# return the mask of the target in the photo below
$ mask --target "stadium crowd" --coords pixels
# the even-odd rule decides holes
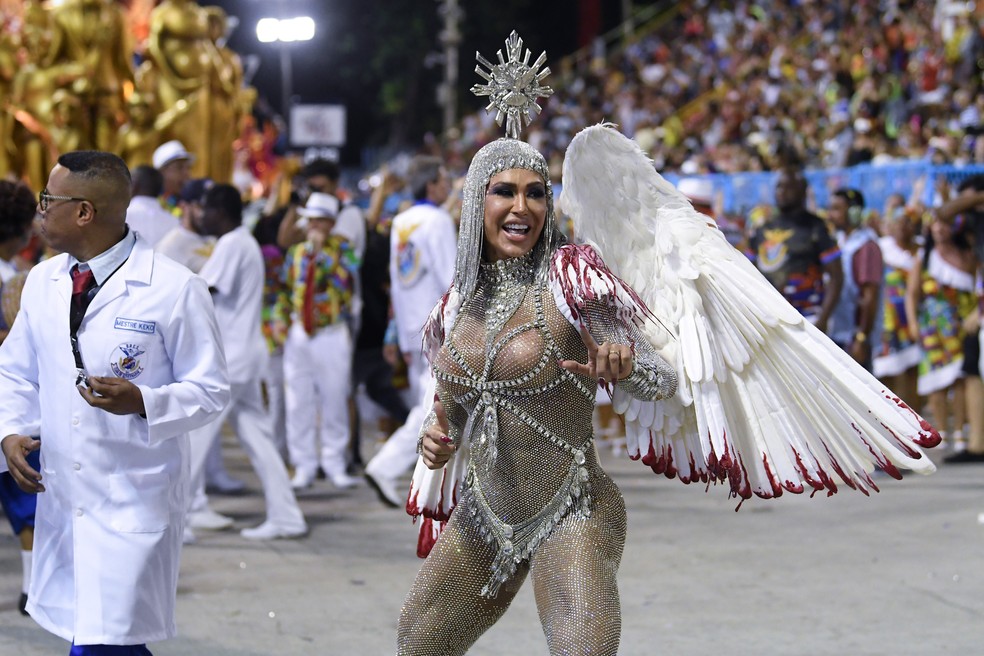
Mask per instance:
[[[980,10],[955,2],[790,2],[758,1],[678,3],[670,16],[617,51],[561,61],[552,85],[555,90],[528,136],[558,166],[572,135],[582,127],[607,120],[638,141],[661,171],[688,174],[775,170],[791,148],[807,167],[838,167],[870,161],[929,158],[939,162],[984,162],[984,141],[978,138],[984,119],[984,95],[980,94],[984,33]],[[464,119],[459,138],[450,145],[456,161],[467,161],[470,153],[497,135],[493,119],[479,111]]]

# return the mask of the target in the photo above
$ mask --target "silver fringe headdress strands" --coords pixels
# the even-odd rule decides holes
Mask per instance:
[[[530,51],[520,60],[523,42],[514,30],[506,42],[509,59],[503,59],[502,52],[498,51],[499,65],[492,65],[477,52],[477,60],[491,70],[489,75],[476,66],[476,71],[490,83],[472,87],[472,92],[480,96],[488,95],[492,97],[487,109],[497,108],[497,122],[502,125],[502,117],[506,116],[507,137],[491,142],[478,151],[470,164],[463,190],[463,201],[455,270],[454,287],[464,301],[475,291],[483,251],[485,194],[491,177],[503,171],[516,168],[531,170],[543,178],[547,193],[547,214],[542,235],[533,250],[533,262],[540,280],[545,282],[550,255],[564,240],[556,226],[553,193],[546,161],[538,151],[527,143],[518,139],[522,124],[527,125],[540,110],[535,98],[549,96],[553,90],[539,84],[549,72],[549,67],[537,73],[547,58],[543,52],[531,68],[528,64]]]

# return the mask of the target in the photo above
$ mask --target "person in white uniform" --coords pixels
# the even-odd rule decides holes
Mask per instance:
[[[181,217],[176,226],[167,232],[154,246],[154,250],[167,256],[197,273],[201,271],[215,247],[215,238],[207,235],[200,235],[190,219],[198,209],[206,190],[214,184],[209,178],[196,178],[185,183],[177,202]],[[246,490],[246,484],[230,476],[222,459],[222,447],[220,440],[216,440],[205,461],[205,488],[227,494],[236,494]],[[233,524],[233,520],[213,512],[203,512],[189,514],[185,533],[186,543],[195,540],[191,529],[200,528],[214,530],[230,528]],[[195,497],[194,506],[208,510],[208,501],[203,493]],[[130,201],[131,210],[136,199]],[[129,209],[126,216],[129,222]]]
[[[216,417],[229,400],[225,361],[209,291],[201,279],[152,249],[124,225],[131,178],[123,160],[109,153],[85,151],[61,155],[39,199],[42,233],[53,248],[64,252],[34,267],[26,281],[19,315],[0,351],[0,429],[4,457],[0,468],[9,469],[22,490],[38,493],[33,571],[27,611],[43,628],[75,643],[71,654],[149,654],[144,644],[175,636],[175,602],[184,515],[187,506],[188,432]],[[41,449],[41,472],[26,465],[25,454]]]
[[[286,469],[273,442],[271,417],[264,405],[261,387],[261,377],[266,368],[267,350],[261,332],[261,303],[265,272],[260,247],[251,233],[242,223],[242,201],[237,189],[227,184],[216,184],[207,190],[197,210],[196,222],[199,232],[218,238],[213,253],[199,272],[212,294],[225,352],[231,389],[231,402],[215,421],[191,433],[191,470],[192,490],[199,494],[204,484],[203,470],[208,451],[218,439],[225,419],[230,421],[263,487],[267,511],[266,521],[254,528],[243,529],[241,536],[251,539],[262,540],[299,537],[307,533],[307,525],[297,504]]]
[[[383,503],[392,507],[403,505],[406,497],[398,492],[396,482],[399,476],[415,465],[417,459],[416,446],[420,428],[431,406],[432,399],[425,399],[425,389],[430,378],[430,371],[421,349],[423,327],[432,309],[448,289],[453,281],[456,252],[456,227],[450,214],[441,206],[448,198],[450,191],[450,179],[439,157],[417,156],[411,163],[407,177],[416,203],[395,217],[392,225],[390,260],[391,294],[399,347],[407,363],[411,410],[406,421],[386,442],[366,466],[365,475]]]
[[[198,178],[186,183],[177,201],[180,214],[179,225],[165,234],[155,246],[155,250],[182,264],[195,273],[199,272],[211,254],[214,247],[214,238],[199,234],[192,221],[195,205],[200,201],[206,190],[214,184],[212,180],[205,178]]]
[[[153,247],[169,232],[180,227],[179,219],[162,207],[159,198],[163,190],[163,175],[156,169],[147,165],[139,165],[131,171],[132,181],[132,196],[126,215],[126,223]]]
[[[178,217],[182,214],[178,205],[185,185],[192,180],[191,173],[196,157],[186,149],[180,141],[172,140],[159,146],[154,152],[152,158],[153,167],[162,173],[163,179],[163,190],[161,198],[164,207]]]
[[[353,346],[351,327],[355,281],[360,261],[349,242],[332,233],[339,210],[338,199],[328,194],[312,193],[305,207],[298,210],[307,223],[307,240],[287,250],[284,266],[283,288],[275,310],[280,332],[285,330],[284,367],[287,441],[290,460],[295,470],[292,486],[297,490],[313,485],[319,464],[334,486],[342,490],[353,486],[358,482],[346,472],[346,450],[350,438],[348,404],[350,388]]]

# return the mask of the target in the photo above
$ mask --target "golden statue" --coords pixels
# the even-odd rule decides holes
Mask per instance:
[[[211,117],[214,125],[209,143],[210,153],[210,162],[208,176],[217,182],[230,182],[233,170],[233,143],[239,137],[240,111],[240,95],[243,91],[243,70],[240,57],[225,45],[228,22],[226,13],[221,7],[209,6],[204,9],[207,16],[210,38],[213,44],[210,83]]]
[[[128,99],[129,121],[121,130],[121,156],[131,169],[142,164],[151,165],[154,150],[163,142],[161,135],[178,119],[187,113],[194,103],[181,99],[167,111],[160,111],[153,92],[136,91]]]
[[[189,109],[174,121],[160,138],[160,143],[175,138],[195,150],[196,159],[192,174],[197,177],[207,176],[211,170],[210,139],[214,124],[211,117],[211,90],[210,79],[212,64],[216,57],[210,36],[207,13],[192,0],[165,0],[151,12],[148,51],[153,73],[144,76],[152,82],[162,110],[167,111],[175,107],[179,101],[193,95]]]
[[[47,53],[51,44],[51,17],[41,1],[36,0],[27,0],[23,3],[21,37],[22,45],[31,53]]]
[[[10,99],[15,75],[17,68],[17,53],[19,46],[15,35],[5,26],[0,35],[0,102],[6,103]],[[12,171],[11,156],[13,152],[13,145],[10,141],[13,107],[0,107],[0,178],[6,178]]]
[[[59,154],[81,149],[83,141],[86,136],[80,127],[85,125],[83,118],[84,108],[81,101],[77,95],[64,88],[60,88],[51,95],[51,124],[49,130],[55,148]]]
[[[113,0],[67,0],[64,4],[52,10],[52,43],[44,65],[48,67],[82,62],[88,70],[83,84],[77,84],[74,89],[79,95],[82,113],[88,125],[80,146],[115,152],[118,129],[125,119],[124,100],[124,86],[134,82],[131,60],[132,50],[124,30],[125,19],[122,11]]]
[[[35,62],[29,60],[18,69],[15,77],[10,101],[13,119],[7,127],[9,131],[4,140],[12,144],[15,155],[11,163],[12,169],[27,180],[33,190],[39,191],[44,187],[49,173],[60,153],[52,127],[55,122],[55,93],[69,86],[75,95],[80,95],[78,90],[86,88],[88,69],[85,63],[80,62],[41,67]],[[79,115],[73,128],[83,134],[87,134],[86,116]]]

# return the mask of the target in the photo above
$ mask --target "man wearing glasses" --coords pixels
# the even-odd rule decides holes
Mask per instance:
[[[44,628],[72,642],[71,655],[149,655],[145,644],[174,636],[174,609],[187,489],[188,431],[213,419],[229,400],[225,361],[206,283],[179,265],[158,254],[124,225],[130,194],[130,174],[121,158],[104,152],[82,151],[61,156],[39,198],[40,226],[49,244],[64,253],[35,266],[25,283],[21,311],[0,351],[0,443],[4,456],[0,463],[25,491],[39,493],[35,534],[35,551],[27,611]],[[41,449],[40,473],[25,462],[25,454]]]

